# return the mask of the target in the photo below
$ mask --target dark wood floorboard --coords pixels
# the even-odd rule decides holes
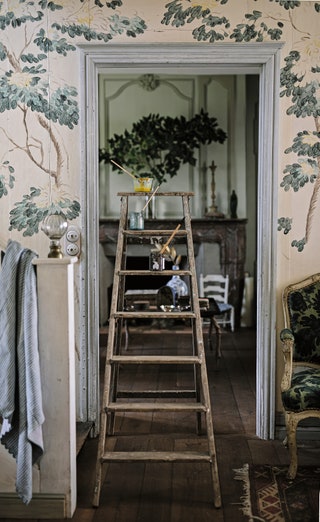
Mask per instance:
[[[255,330],[242,329],[234,333],[222,333],[222,358],[217,366],[214,352],[207,350],[207,363],[222,500],[222,509],[213,508],[212,485],[208,464],[168,463],[114,463],[104,466],[104,479],[99,508],[91,507],[98,439],[87,439],[78,457],[78,502],[73,522],[242,522],[246,520],[240,509],[240,499],[243,493],[241,481],[234,480],[235,470],[248,463],[282,465],[288,465],[288,453],[281,441],[261,441],[255,434]],[[117,449],[140,449],[176,450],[197,448],[207,442],[206,436],[195,436],[196,419],[194,415],[188,414],[159,413],[124,414],[116,420],[116,436],[109,441]],[[188,353],[190,337],[187,330],[178,327],[172,328],[169,332],[141,326],[130,331],[130,350],[134,353],[142,350],[144,354],[161,353]],[[192,380],[192,374],[185,368],[178,372],[175,365],[159,369],[151,367],[146,371],[155,390],[166,388],[174,385],[184,389]],[[122,389],[143,389],[146,379],[145,367],[132,367],[121,376]],[[319,452],[310,441],[299,448],[299,464],[313,464],[315,457],[319,460]],[[101,334],[101,376],[103,371],[106,336]]]

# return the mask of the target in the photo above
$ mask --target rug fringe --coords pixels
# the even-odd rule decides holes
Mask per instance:
[[[233,469],[235,473],[235,480],[243,481],[243,487],[244,495],[241,496],[240,499],[242,503],[241,510],[243,514],[249,518],[248,522],[252,522],[256,521],[265,522],[265,520],[259,517],[254,516],[252,513],[252,509],[250,495],[250,491],[249,468],[249,464],[244,464],[243,468]]]

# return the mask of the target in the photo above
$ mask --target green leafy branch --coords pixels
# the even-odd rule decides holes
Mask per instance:
[[[316,158],[320,157],[320,132],[312,131],[314,132],[307,131],[305,130],[298,133],[296,137],[294,138],[292,146],[286,149],[285,152],[287,154],[293,152],[300,156],[300,155],[307,156],[310,158]]]
[[[276,26],[271,28],[263,21],[258,24],[258,20],[262,18],[263,14],[259,11],[255,10],[251,13],[245,14],[245,19],[249,22],[238,24],[231,32],[227,32],[230,28],[230,22],[226,17],[213,14],[209,8],[204,8],[199,5],[194,5],[184,8],[182,2],[178,0],[174,0],[166,5],[167,10],[161,22],[163,24],[175,27],[180,27],[188,23],[192,23],[197,20],[201,20],[201,25],[195,28],[192,33],[194,37],[197,41],[204,41],[215,42],[229,37],[237,42],[248,42],[253,41],[262,42],[267,35],[271,40],[280,40],[282,36],[284,24],[281,20],[275,20]],[[298,6],[301,2],[288,2],[280,1],[280,5],[288,10]],[[220,0],[220,5],[226,4],[228,0]],[[223,26],[222,32],[215,30],[219,27]]]
[[[319,81],[315,76],[315,80],[301,87],[301,82],[303,79],[303,75],[298,77],[294,70],[294,66],[298,63],[301,58],[300,53],[296,51],[291,51],[285,59],[286,64],[285,67],[281,69],[280,76],[280,86],[285,88],[280,93],[280,97],[291,97],[294,104],[287,109],[287,115],[294,115],[297,117],[303,117],[312,116],[316,119],[320,114],[320,105],[317,96],[319,88]],[[318,71],[318,67],[312,68],[312,72],[316,74]]]
[[[280,6],[287,10],[293,9],[300,6],[301,5],[301,1],[295,0],[268,0],[271,2],[275,1],[275,3],[279,3]],[[253,0],[256,1],[258,0]]]
[[[109,32],[97,32],[85,24],[72,24],[68,25],[55,23],[51,26],[63,34],[67,34],[71,38],[79,37],[83,36],[88,41],[96,40],[99,41],[103,41],[107,43],[117,34],[121,34],[125,32],[128,37],[135,37],[139,34],[142,34],[146,28],[146,24],[141,18],[137,17],[133,19],[117,15],[114,15],[109,18]]]
[[[278,219],[278,231],[284,230],[283,231],[284,235],[288,234],[291,229],[292,222],[292,218],[284,217],[282,217]]]
[[[242,23],[237,25],[233,31],[230,36],[231,39],[235,39],[236,42],[248,42],[254,40],[258,42],[262,42],[267,35],[272,40],[280,40],[284,24],[280,21],[277,21],[275,28],[271,28],[263,21],[258,25],[255,23],[263,16],[262,12],[254,10],[252,13],[245,14],[245,18],[249,21],[254,23],[248,24]]]
[[[294,138],[293,143],[290,147],[285,150],[286,155],[293,152],[300,156],[306,156],[308,157],[285,167],[284,172],[285,175],[280,185],[287,192],[291,187],[296,192],[305,186],[305,184],[309,182],[314,183],[319,174],[319,168],[317,160],[320,156],[320,133],[305,131],[298,132],[298,135]]]
[[[202,8],[202,6],[197,6],[189,7],[184,10],[180,1],[178,0],[174,0],[164,6],[168,9],[163,18],[161,23],[165,25],[171,25],[174,27],[179,27],[183,26],[187,23],[191,23],[195,20],[202,18],[208,14],[210,14],[210,8]]]
[[[227,137],[226,133],[218,126],[217,118],[208,116],[203,110],[188,121],[184,116],[179,117],[161,116],[157,114],[151,114],[142,118],[133,124],[130,131],[126,130],[120,135],[116,134],[107,141],[106,147],[99,150],[99,156],[100,162],[108,163],[113,160],[129,168],[135,175],[147,175],[155,178],[160,183],[164,182],[167,176],[171,177],[176,176],[182,164],[196,165],[195,149],[199,149],[200,145],[215,142],[223,143]]]
[[[79,116],[79,110],[77,100],[77,90],[70,86],[60,87],[50,93],[49,98],[49,88],[47,83],[41,80],[40,75],[47,71],[38,67],[29,67],[25,66],[22,70],[25,80],[25,84],[21,86],[15,83],[13,77],[15,73],[11,70],[4,75],[0,77],[0,112],[4,112],[7,110],[13,110],[17,108],[19,104],[23,104],[34,112],[44,114],[47,119],[65,126],[71,129],[78,124]]]
[[[16,17],[13,11],[8,11],[5,15],[1,15],[0,18],[0,30],[4,30],[9,26],[15,28],[19,27],[29,21],[34,22],[38,22],[42,20],[43,18],[43,12],[39,11],[38,10],[35,16],[33,16],[30,14],[26,14],[19,17]]]
[[[28,22],[38,22],[42,20],[44,16],[43,11],[47,9],[53,12],[64,8],[60,5],[52,1],[40,0],[38,3],[34,2],[26,2],[28,6],[28,14],[24,14],[20,16],[15,15],[14,11],[10,10],[6,12],[6,14],[0,16],[0,30],[4,30],[10,26],[17,29]],[[35,10],[34,11],[34,15],[30,13],[31,9]],[[42,10],[37,10],[36,4],[37,6]],[[18,3],[24,3],[22,0]]]
[[[31,236],[35,233],[39,233],[39,226],[45,217],[50,213],[61,213],[69,220],[75,219],[80,213],[80,205],[76,200],[72,200],[63,197],[58,201],[47,206],[40,206],[37,200],[42,194],[41,189],[32,187],[30,189],[30,194],[24,195],[22,201],[15,203],[15,208],[10,211],[10,225],[9,230],[15,229],[19,231],[24,230],[23,236]]]
[[[54,11],[63,9],[63,6],[60,5],[50,0],[51,1],[44,0],[40,0],[38,4],[40,8],[44,10],[47,9],[48,9],[54,12]]]
[[[9,161],[3,161],[0,167],[0,198],[4,196],[8,195],[8,188],[11,189],[14,187],[15,176],[14,178],[13,174],[15,170],[10,164]],[[4,175],[3,171],[5,171]]]
[[[75,51],[77,47],[67,42],[66,38],[53,39],[49,39],[45,33],[44,29],[40,29],[33,42],[43,51],[47,53],[50,52],[56,52],[61,55],[66,56],[68,51]]]
[[[293,240],[291,244],[292,247],[296,247],[298,251],[298,252],[302,252],[304,249],[305,244],[306,246],[306,238],[302,238],[301,240]]]
[[[296,192],[305,186],[309,182],[314,184],[313,191],[308,210],[306,224],[306,232],[305,237],[301,240],[293,240],[291,245],[295,247],[301,252],[308,241],[311,229],[314,212],[317,205],[320,193],[320,177],[319,173],[320,151],[320,132],[301,131],[294,139],[292,144],[289,148],[285,150],[285,153],[295,153],[299,156],[305,156],[300,161],[286,166],[283,179],[280,185],[286,192],[291,188]]]
[[[295,193],[300,189],[304,187],[306,183],[310,182],[314,183],[318,175],[317,168],[318,170],[317,162],[309,159],[305,161],[300,163],[294,163],[291,165],[287,165],[283,172],[285,175],[280,185],[285,191],[289,191],[291,187]],[[307,174],[306,171],[308,167],[314,171],[312,174]]]
[[[184,10],[180,1],[174,0],[166,5],[169,10],[165,13],[161,23],[165,25],[171,25],[174,27],[180,27],[188,23],[192,23],[196,20],[201,20],[202,24],[198,27],[194,29],[192,33],[197,41],[207,41],[212,42],[222,40],[228,35],[225,30],[230,27],[229,20],[225,17],[213,16],[209,8],[204,8],[199,5],[188,7]],[[216,31],[216,27],[224,25],[224,30],[220,32]],[[220,0],[221,5],[226,4],[228,0]]]
[[[113,0],[110,2],[106,1],[106,6],[112,9],[116,9],[117,7],[121,7],[123,4],[122,0]],[[98,0],[94,0],[94,3],[96,6],[101,8],[104,7],[103,3]],[[81,3],[83,3],[87,0],[80,0]]]

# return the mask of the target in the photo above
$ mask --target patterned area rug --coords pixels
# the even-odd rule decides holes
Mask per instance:
[[[286,475],[287,471],[287,467],[264,466],[250,466],[246,464],[242,469],[235,470],[235,479],[243,481],[244,494],[242,498],[242,511],[244,515],[248,517],[248,522],[319,522],[319,499],[320,477],[320,468],[299,468],[296,478],[292,480],[287,479]]]

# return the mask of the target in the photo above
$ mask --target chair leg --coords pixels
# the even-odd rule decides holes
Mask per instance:
[[[211,340],[212,338],[212,330],[213,326],[215,328],[216,338],[216,362],[218,363],[221,358],[221,329],[215,318],[213,316],[210,321],[210,328],[209,332]]]
[[[234,332],[235,325],[234,312],[234,308],[232,307],[230,311],[230,315],[231,327],[231,331]]]
[[[296,437],[296,433],[298,422],[297,418],[295,414],[286,412],[285,417],[286,421],[286,425],[288,446],[290,458],[290,463],[287,475],[289,479],[294,479],[296,475],[297,471],[297,450]]]
[[[124,321],[125,343],[125,351],[129,350],[128,349],[129,339],[129,331],[128,322],[126,318]]]

